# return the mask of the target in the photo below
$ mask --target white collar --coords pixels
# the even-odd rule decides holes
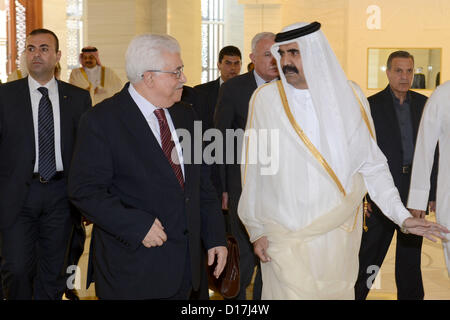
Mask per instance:
[[[42,85],[38,82],[30,75],[28,75],[28,81],[29,87],[31,92],[36,91],[38,91],[38,88],[42,87],[46,87],[49,91],[49,94],[57,92],[58,89],[57,82],[54,76],[53,76],[51,80],[50,80],[44,85]]]
[[[148,119],[154,112],[157,108],[140,94],[137,91],[134,87],[132,83],[130,83],[128,90],[131,96],[143,114],[146,119]]]

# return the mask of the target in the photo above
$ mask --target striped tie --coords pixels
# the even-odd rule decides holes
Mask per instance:
[[[158,120],[160,131],[162,149],[172,168],[181,187],[184,188],[184,181],[182,172],[181,167],[178,160],[178,157],[174,142],[172,138],[169,126],[163,109],[156,109],[154,112]],[[173,152],[173,157],[176,161],[176,164],[172,159],[172,150]]]
[[[44,87],[39,87],[38,89],[42,95],[39,103],[38,120],[39,153],[39,174],[45,181],[49,181],[56,173],[55,149],[54,142],[54,126],[52,105],[48,95],[48,89]]]

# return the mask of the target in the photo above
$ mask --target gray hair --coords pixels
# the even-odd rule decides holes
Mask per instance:
[[[251,44],[252,49],[252,53],[255,53],[256,46],[259,41],[263,39],[269,38],[274,39],[276,35],[274,33],[270,32],[263,32],[256,34],[253,38]]]
[[[387,63],[387,69],[390,70],[392,65],[392,60],[395,58],[407,58],[412,59],[413,64],[414,66],[414,57],[409,52],[399,50],[401,51],[396,51],[391,53],[388,58]]]
[[[126,52],[126,69],[127,77],[131,83],[136,83],[142,80],[142,77],[145,71],[150,70],[159,70],[164,68],[165,63],[162,57],[163,52],[178,53],[180,52],[180,47],[176,39],[168,35],[145,34],[139,35],[132,39]]]

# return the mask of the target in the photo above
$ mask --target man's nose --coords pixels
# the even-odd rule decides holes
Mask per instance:
[[[180,77],[180,79],[179,79],[182,84],[183,82],[183,84],[187,82],[187,78],[184,72],[185,71],[182,71]]]

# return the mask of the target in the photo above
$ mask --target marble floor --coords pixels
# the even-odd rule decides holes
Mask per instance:
[[[424,238],[422,253],[422,270],[425,293],[425,300],[450,300],[450,281],[445,264],[444,255],[441,242],[434,243]],[[368,300],[396,300],[395,270],[395,235],[384,262],[369,294]],[[81,300],[89,300],[96,299],[94,285],[85,290],[86,280],[87,264],[91,226],[87,226],[87,232],[88,237],[85,246],[85,251],[79,263],[80,271],[77,275],[79,277],[76,282],[81,283],[81,288],[77,290]],[[212,292],[210,298],[213,300],[220,300],[221,296]],[[252,288],[247,288],[247,297],[251,299],[252,293]],[[428,220],[435,221],[435,217],[431,215]]]

